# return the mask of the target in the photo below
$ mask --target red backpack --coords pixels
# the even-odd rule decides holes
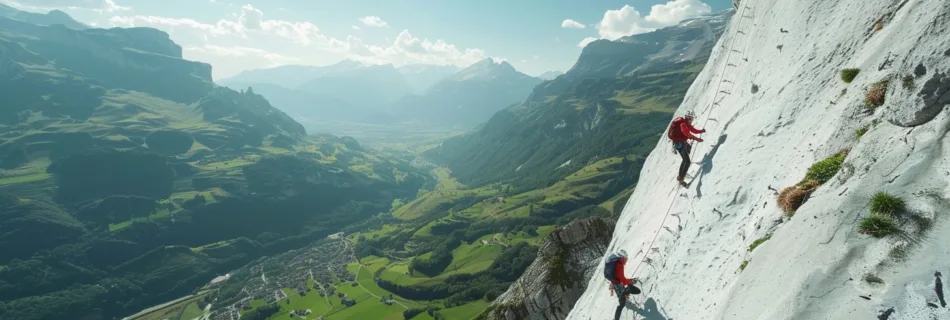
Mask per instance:
[[[683,117],[678,117],[671,122],[667,135],[670,140],[682,139],[685,138],[681,130],[681,125],[687,120]]]

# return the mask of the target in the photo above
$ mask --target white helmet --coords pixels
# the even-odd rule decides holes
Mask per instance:
[[[683,116],[686,118],[695,118],[695,115],[693,111],[687,111],[685,115]]]
[[[618,256],[619,256],[623,258],[627,258],[628,256],[627,252],[623,249],[621,249],[617,252]]]

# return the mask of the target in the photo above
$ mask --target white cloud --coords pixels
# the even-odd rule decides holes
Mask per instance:
[[[125,11],[132,10],[129,7],[117,5],[114,0],[3,0],[1,1],[19,9],[23,9],[35,11],[47,11],[55,9],[82,10],[91,10],[99,13]]]
[[[712,8],[707,4],[699,0],[673,0],[664,4],[658,4],[651,7],[650,14],[644,17],[634,8],[627,5],[619,9],[607,11],[599,24],[598,33],[601,38],[613,40],[625,36],[648,32],[676,24],[683,20],[710,13]]]
[[[380,46],[365,44],[359,38],[348,36],[346,41],[341,41],[342,45],[337,49],[343,49],[351,58],[370,63],[392,63],[398,65],[413,63],[466,66],[485,58],[486,56],[483,50],[470,48],[462,50],[440,39],[434,41],[413,36],[408,30],[402,30],[389,46]]]
[[[127,27],[136,26],[150,26],[162,29],[164,27],[176,27],[180,26],[187,27],[216,36],[232,34],[247,38],[248,33],[280,37],[292,40],[296,43],[304,45],[327,45],[328,38],[321,34],[317,26],[309,22],[293,22],[282,20],[269,20],[263,19],[263,12],[250,5],[244,5],[233,20],[223,19],[214,24],[209,24],[186,18],[172,18],[152,16],[114,16],[110,20],[114,25]]]
[[[222,20],[215,24],[206,24],[192,19],[184,18],[172,18],[156,16],[149,16],[137,15],[135,16],[114,16],[109,20],[113,26],[122,27],[150,26],[166,29],[162,27],[185,27],[208,33],[214,36],[235,33],[238,32],[233,22]]]
[[[563,28],[569,28],[582,29],[586,26],[574,20],[570,19],[566,19],[562,21],[561,26]]]
[[[238,46],[232,46],[226,47],[206,44],[202,46],[190,46],[182,48],[185,51],[200,52],[218,56],[241,57],[256,57],[264,59],[276,64],[282,64],[296,62],[301,59],[286,56],[257,48]]]
[[[355,25],[351,25],[351,28],[355,30],[360,30],[360,27]]]
[[[375,27],[389,27],[388,23],[377,16],[368,16],[358,19],[365,25]]]
[[[252,30],[258,30],[262,29],[263,18],[263,13],[261,10],[254,8],[251,4],[247,4],[242,6],[242,10],[238,20],[244,28]]]
[[[348,58],[370,63],[391,63],[397,65],[412,63],[465,66],[483,59],[487,56],[484,51],[474,48],[459,48],[441,39],[432,40],[413,36],[408,30],[403,30],[390,40],[387,36],[385,42],[371,44],[351,34],[341,38],[325,36],[315,24],[305,21],[269,20],[261,10],[250,5],[245,5],[238,10],[213,23],[198,21],[194,19],[142,15],[114,16],[109,20],[114,27],[149,26],[167,31],[173,39],[184,47],[185,58],[212,63],[216,78],[228,76],[247,69],[270,67],[282,64],[295,63],[321,65],[340,58]],[[382,24],[383,20],[368,19],[369,23]],[[258,48],[267,48],[274,51],[266,51]],[[354,25],[352,29],[361,28]]]
[[[582,48],[586,47],[586,45],[596,40],[598,40],[598,38],[592,37],[585,37],[578,45],[578,47]]]

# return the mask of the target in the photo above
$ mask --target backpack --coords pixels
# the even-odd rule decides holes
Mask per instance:
[[[615,268],[616,264],[620,261],[621,257],[615,254],[611,254],[607,258],[605,262],[604,273],[605,278],[612,283],[615,279]]]
[[[681,136],[682,132],[680,128],[682,123],[685,122],[685,118],[681,117],[678,117],[672,121],[668,129],[667,135],[669,139],[673,140],[674,139],[674,135],[677,136]]]

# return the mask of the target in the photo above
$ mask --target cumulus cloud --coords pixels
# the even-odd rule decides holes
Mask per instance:
[[[208,33],[214,36],[233,34],[246,38],[248,33],[262,34],[269,36],[276,36],[292,40],[296,43],[304,45],[326,45],[329,39],[320,33],[317,26],[309,22],[293,22],[282,20],[264,20],[262,11],[250,5],[244,5],[233,20],[223,19],[214,24],[203,23],[192,19],[184,18],[172,18],[152,16],[114,16],[110,20],[115,26],[148,26],[160,28],[167,26],[176,27],[181,26],[191,28]]]
[[[19,9],[41,11],[47,11],[55,9],[82,10],[92,10],[100,13],[109,12],[114,12],[132,10],[129,7],[117,5],[114,0],[5,0],[1,1]]]
[[[561,26],[563,28],[569,28],[582,29],[586,26],[574,20],[570,19],[566,19],[562,21]]]
[[[360,30],[360,27],[355,25],[351,25],[351,28],[355,30]]]
[[[265,12],[250,5],[245,5],[233,13],[213,23],[187,18],[175,18],[143,15],[113,16],[110,20],[113,26],[129,27],[134,26],[148,26],[168,31],[175,41],[183,45],[186,58],[210,62],[214,67],[216,78],[251,68],[271,67],[279,64],[298,63],[307,64],[312,61],[323,61],[315,64],[324,64],[327,59],[346,58],[372,63],[392,63],[396,65],[412,63],[465,66],[483,59],[487,56],[484,51],[474,48],[459,48],[441,39],[432,40],[412,35],[408,30],[403,30],[391,39],[387,37],[385,42],[371,44],[358,37],[351,35],[341,38],[324,35],[315,24],[305,21],[301,22],[267,19]],[[384,21],[372,19],[360,19],[365,23],[380,25]],[[260,46],[271,48],[272,52],[255,48]],[[314,50],[326,53],[314,55]],[[353,24],[352,29],[360,29]]]
[[[440,39],[433,41],[428,39],[415,37],[407,30],[402,30],[390,45],[380,46],[367,44],[358,38],[349,36],[338,49],[343,49],[350,58],[370,63],[392,63],[397,65],[413,63],[466,66],[485,58],[486,56],[484,50],[468,48],[463,50]]]
[[[578,45],[578,47],[582,48],[586,47],[586,45],[594,41],[598,40],[598,38],[592,37],[585,37]]]
[[[644,16],[634,8],[628,5],[616,10],[608,10],[599,24],[598,33],[601,38],[613,40],[625,36],[648,32],[676,24],[683,20],[693,18],[711,12],[711,6],[699,0],[674,0],[666,3],[652,6],[649,14]]]
[[[388,23],[377,16],[368,16],[358,19],[365,25],[375,27],[389,27]]]
[[[233,22],[222,20],[215,24],[207,24],[192,19],[184,18],[174,18],[154,16],[135,15],[137,16],[114,16],[109,20],[113,26],[122,27],[148,26],[166,29],[162,27],[185,27],[208,33],[215,36],[219,35],[228,34],[236,32]]]
[[[247,29],[254,30],[258,30],[262,29],[263,17],[263,12],[249,4],[245,4],[247,5],[242,6],[242,10],[240,15],[238,19],[243,27]]]

